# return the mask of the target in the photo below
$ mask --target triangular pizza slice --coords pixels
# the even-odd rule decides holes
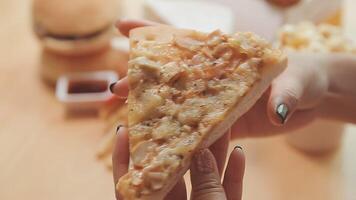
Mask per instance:
[[[268,43],[252,33],[238,33],[234,35],[226,35],[217,30],[208,34],[190,30],[178,29],[167,26],[154,26],[134,29],[130,34],[130,40],[131,48],[128,75],[130,92],[128,98],[129,113],[128,115],[131,162],[129,172],[118,181],[117,188],[125,200],[144,199],[161,200],[168,193],[189,168],[192,156],[196,151],[209,146],[225,133],[236,120],[251,108],[269,86],[272,80],[285,69],[287,60],[281,51],[273,48]]]

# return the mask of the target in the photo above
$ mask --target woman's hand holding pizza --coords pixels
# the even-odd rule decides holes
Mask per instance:
[[[191,196],[191,200],[241,200],[244,170],[245,166],[245,160],[241,147],[236,147],[230,155],[225,173],[223,182],[221,182],[221,177],[222,171],[225,161],[225,157],[229,141],[228,134],[219,140],[208,149],[204,149],[197,152],[194,157],[190,167],[191,183],[192,187]],[[118,131],[113,156],[114,183],[116,184],[120,177],[124,175],[127,172],[129,164],[129,149],[127,129],[122,126]],[[182,178],[165,199],[170,200],[187,200],[187,195],[186,188],[184,180]],[[120,200],[119,194],[116,194],[117,199]]]

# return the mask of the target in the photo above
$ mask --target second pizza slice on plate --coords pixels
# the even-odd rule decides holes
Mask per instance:
[[[130,90],[128,100],[129,112],[130,168],[128,173],[120,179],[116,187],[125,200],[142,199],[162,200],[189,168],[192,156],[198,150],[209,146],[225,133],[236,120],[253,106],[270,84],[273,79],[285,69],[287,60],[281,51],[273,48],[266,41],[251,33],[239,33],[232,35],[225,35],[218,31],[207,34],[190,30],[177,29],[167,26],[154,26],[135,29],[130,34],[131,49],[128,76]]]

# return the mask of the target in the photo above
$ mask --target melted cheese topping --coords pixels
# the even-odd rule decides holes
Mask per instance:
[[[132,167],[129,172],[121,181],[121,185],[126,185],[126,191],[133,187],[136,192],[132,195],[136,198],[162,188],[168,177],[175,173],[181,166],[183,162],[189,162],[192,153],[212,128],[219,123],[260,78],[261,66],[277,63],[282,53],[278,50],[273,49],[263,40],[250,33],[240,33],[230,37],[217,31],[210,34],[195,34],[188,37],[174,37],[170,43],[159,43],[147,40],[134,42],[128,73],[130,92],[128,100],[129,104],[129,126]]]
[[[315,25],[309,22],[303,22],[296,25],[284,25],[279,32],[279,46],[285,49],[296,51],[323,52],[321,53],[336,52],[345,52],[356,53],[356,47],[355,42],[348,39],[344,36],[340,27],[326,24]]]

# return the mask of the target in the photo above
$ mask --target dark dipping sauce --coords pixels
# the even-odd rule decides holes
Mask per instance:
[[[69,82],[68,91],[69,94],[88,93],[100,93],[104,92],[108,90],[108,82],[103,80],[81,80],[79,81],[71,81]]]

